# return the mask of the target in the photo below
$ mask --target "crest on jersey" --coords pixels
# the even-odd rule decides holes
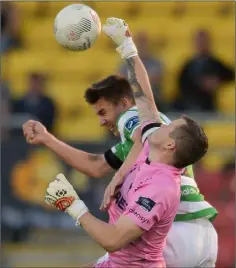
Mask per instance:
[[[125,128],[129,131],[130,131],[136,126],[140,123],[139,118],[138,116],[135,116],[131,118],[125,123]]]
[[[150,212],[152,209],[156,204],[156,202],[155,202],[149,198],[143,197],[139,197],[138,201],[135,202],[139,205],[140,205],[140,207],[146,211]]]

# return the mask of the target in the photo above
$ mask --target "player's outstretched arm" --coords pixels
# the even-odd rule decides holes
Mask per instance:
[[[82,151],[72,147],[63,142],[59,140],[47,131],[45,127],[37,121],[30,120],[23,125],[23,132],[27,142],[30,144],[41,144],[47,147],[51,150],[66,163],[72,167],[85,174],[92,177],[96,178],[100,178],[105,176],[112,172],[112,169],[105,159],[104,155],[100,154],[93,154]]]
[[[147,121],[151,121],[160,123],[161,121],[154,99],[147,72],[142,62],[138,56],[132,56],[132,57],[125,59],[128,69],[128,79],[132,87],[134,94],[135,101],[138,108],[140,120],[142,124],[143,123]]]
[[[155,104],[154,99],[149,80],[148,75],[144,66],[138,56],[138,52],[136,47],[132,39],[128,26],[124,20],[116,18],[108,18],[106,24],[103,28],[103,32],[115,42],[117,46],[117,50],[121,56],[125,61],[128,67],[129,73],[129,80],[134,92],[135,101],[138,108],[141,123],[148,121],[152,121],[162,123],[157,109]]]
[[[139,237],[143,234],[144,230],[141,228],[130,219],[126,216],[121,216],[116,224],[109,224],[100,220],[95,217],[89,212],[87,207],[83,201],[79,197],[73,188],[73,187],[67,180],[63,174],[59,174],[54,181],[50,183],[47,189],[45,197],[45,202],[50,205],[54,206],[59,210],[67,212],[75,221],[77,225],[81,225],[88,234],[108,252],[114,252],[118,250]]]
[[[143,147],[143,145],[141,141],[141,129],[139,126],[135,131],[132,137],[132,139],[134,143],[127,157],[107,187],[105,191],[103,200],[100,209],[104,210],[108,208],[118,188],[117,186],[121,185],[123,183],[125,176],[130,169],[135,163]]]

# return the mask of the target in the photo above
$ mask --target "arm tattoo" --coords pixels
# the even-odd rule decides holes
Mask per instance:
[[[135,98],[139,98],[144,96],[143,90],[142,89],[139,83],[138,83],[135,71],[135,62],[133,58],[129,58],[125,60],[128,68],[128,79],[132,87],[134,94]]]
[[[89,160],[94,161],[96,161],[102,159],[103,155],[99,154],[89,154],[88,156]]]
[[[137,79],[137,77],[135,71],[135,62],[133,58],[129,58],[125,60],[128,68],[128,79],[131,85],[136,103],[137,107],[138,107],[139,115],[141,122],[144,122],[149,120],[152,121],[156,121],[155,113],[153,113],[153,111],[152,106],[153,106],[152,102],[144,92],[142,88]]]

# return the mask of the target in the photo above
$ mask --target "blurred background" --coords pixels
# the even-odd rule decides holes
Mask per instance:
[[[70,267],[91,261],[103,254],[103,250],[88,238],[84,232],[75,226],[71,218],[44,205],[44,195],[47,184],[59,172],[65,173],[95,215],[106,220],[106,215],[98,211],[104,190],[110,178],[96,180],[85,176],[71,169],[50,152],[42,147],[29,147],[25,142],[21,132],[21,125],[30,118],[38,119],[57,137],[78,148],[92,152],[103,152],[117,141],[104,129],[99,126],[98,120],[92,110],[85,102],[83,97],[85,89],[92,83],[97,81],[112,73],[128,74],[110,40],[102,36],[97,41],[94,47],[84,52],[70,52],[60,47],[54,39],[53,24],[56,14],[67,5],[75,2],[26,2],[1,2],[1,154],[1,189],[2,211],[1,215],[3,251],[1,260],[3,267]],[[214,222],[219,235],[219,251],[217,267],[234,267],[235,260],[234,229],[235,214],[234,209],[235,188],[234,184],[235,162],[234,158],[235,92],[235,72],[234,65],[235,55],[234,2],[220,2],[116,2],[84,2],[97,11],[103,23],[108,16],[120,17],[126,20],[129,24],[150,78],[155,99],[159,109],[173,119],[184,113],[194,117],[203,125],[209,137],[210,149],[204,159],[195,165],[196,179],[202,192],[207,200],[218,209],[219,215]]]

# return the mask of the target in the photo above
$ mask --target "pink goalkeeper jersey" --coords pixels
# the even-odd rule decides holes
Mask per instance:
[[[145,231],[141,237],[115,253],[109,253],[109,258],[95,267],[150,267],[165,267],[165,264],[162,253],[165,243],[165,239],[173,221],[179,204],[180,196],[180,170],[164,164],[149,162],[146,157],[149,150],[147,141],[139,157],[136,164],[126,176],[125,180],[115,200],[113,201],[109,210],[109,224],[115,224],[121,215],[127,216],[137,225]]]

